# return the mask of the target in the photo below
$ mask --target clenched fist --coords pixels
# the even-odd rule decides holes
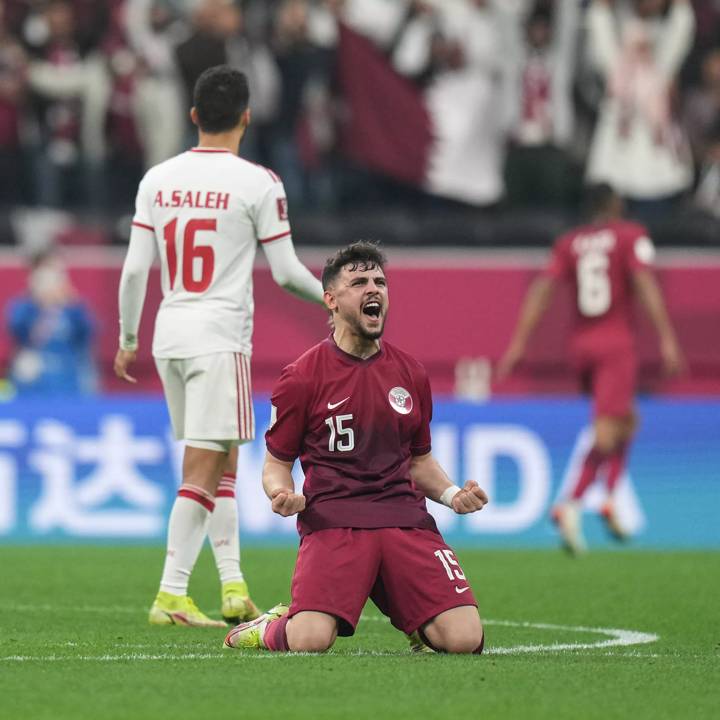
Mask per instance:
[[[293,515],[305,509],[305,499],[304,495],[295,493],[284,489],[278,489],[272,492],[271,499],[271,505],[273,512],[285,517]]]
[[[479,487],[478,483],[472,480],[468,480],[460,491],[456,493],[451,502],[453,510],[458,514],[465,514],[475,512],[481,510],[489,501],[488,497],[484,490]]]

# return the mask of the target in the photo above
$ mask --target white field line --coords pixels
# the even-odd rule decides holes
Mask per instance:
[[[519,621],[485,619],[484,626],[510,627],[600,635],[604,637],[593,642],[574,642],[488,647],[485,652],[490,655],[551,654],[562,652],[574,652],[640,645],[656,642],[660,637],[656,634],[624,629],[565,625]],[[145,648],[177,648],[174,644],[130,643],[113,644],[113,648],[131,650],[131,652],[111,653],[100,655],[89,655],[71,656],[53,654],[45,655],[20,655],[0,656],[0,662],[26,662],[35,661],[46,662],[63,661],[70,662],[74,660],[94,662],[188,660],[215,660],[226,657],[226,653],[188,652],[179,654],[171,653],[144,653],[136,651]],[[29,612],[54,611],[104,612],[108,613],[119,612],[133,614],[143,613],[146,609],[117,606],[77,606],[62,608],[51,605],[20,605],[4,606],[0,604],[0,608]],[[352,656],[395,656],[405,653],[368,651],[351,651]],[[92,644],[67,641],[59,643],[48,643],[49,646],[71,647],[90,646]],[[387,617],[376,615],[363,615],[361,620],[388,623]],[[658,656],[634,651],[620,656],[645,658]],[[260,659],[279,657],[276,653],[242,656]],[[318,657],[311,654],[293,653],[287,657]],[[611,652],[593,653],[593,655],[618,655]]]

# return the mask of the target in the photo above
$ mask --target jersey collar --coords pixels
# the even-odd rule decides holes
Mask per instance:
[[[232,154],[231,151],[226,148],[201,147],[200,147],[194,147],[190,149],[190,152],[199,153],[223,153]]]
[[[384,344],[381,339],[379,351],[368,358],[363,359],[346,352],[338,347],[334,339],[332,330],[325,341],[333,350],[337,354],[343,359],[355,364],[370,364],[384,356]]]

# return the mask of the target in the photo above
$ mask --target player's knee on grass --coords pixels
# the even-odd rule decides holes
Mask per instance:
[[[477,609],[471,606],[463,606],[446,611],[437,616],[423,627],[423,633],[434,649],[448,653],[461,654],[470,654],[480,650],[483,643],[483,629]]]
[[[286,627],[288,645],[291,651],[300,652],[323,652],[332,647],[337,636],[337,619],[325,613],[309,611],[305,611],[293,616]]]

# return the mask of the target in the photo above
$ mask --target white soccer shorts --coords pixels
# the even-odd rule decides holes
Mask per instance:
[[[250,358],[240,353],[223,352],[184,359],[154,359],[163,384],[166,400],[175,436],[178,440],[184,439],[190,443],[194,440],[207,443],[238,444],[254,439],[255,425],[251,388]]]

